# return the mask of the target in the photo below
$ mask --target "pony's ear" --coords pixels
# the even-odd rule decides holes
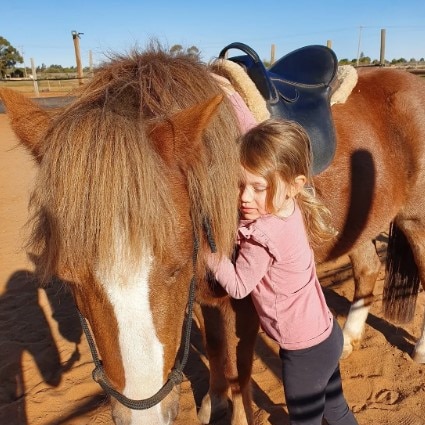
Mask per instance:
[[[199,154],[199,147],[201,143],[203,133],[216,112],[223,99],[223,95],[220,94],[204,102],[174,114],[171,118],[160,122],[152,123],[148,129],[149,136],[155,145],[157,151],[165,161],[169,165],[177,164],[186,168]]]
[[[14,90],[2,88],[0,91],[0,98],[3,102],[10,120],[11,126],[20,141],[32,154],[38,162],[41,160],[41,139],[48,127],[50,122],[50,117],[48,113],[22,94]]]

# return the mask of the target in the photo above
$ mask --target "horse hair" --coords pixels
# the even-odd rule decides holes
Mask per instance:
[[[386,272],[383,291],[383,309],[385,317],[391,320],[402,323],[406,323],[412,320],[415,311],[415,307],[420,283],[419,271],[414,259],[412,249],[406,237],[396,223],[392,222],[390,228],[386,262]]]
[[[77,92],[76,100],[54,116],[53,121],[46,133],[39,173],[31,201],[33,230],[29,246],[39,257],[39,267],[47,278],[56,273],[59,264],[70,273],[92,273],[93,264],[97,267],[126,257],[135,263],[146,247],[151,247],[153,256],[162,256],[162,247],[169,243],[177,226],[166,166],[153,147],[146,132],[147,124],[154,120],[167,119],[175,112],[202,102],[223,91],[211,76],[208,67],[193,56],[183,53],[171,55],[152,43],[144,52],[133,51],[127,56],[117,55],[97,69],[92,80]],[[238,176],[235,170],[238,166],[236,139],[239,135],[235,114],[229,101],[225,98],[203,137],[203,143],[197,163],[192,164],[187,176],[193,226],[200,243],[205,243],[205,237],[201,229],[205,217],[209,218],[219,252],[230,255],[234,244],[237,221]]]

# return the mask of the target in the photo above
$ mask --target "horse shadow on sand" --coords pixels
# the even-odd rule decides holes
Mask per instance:
[[[44,382],[52,387],[57,387],[61,382],[63,374],[71,369],[80,357],[78,346],[81,341],[82,331],[78,316],[76,312],[71,294],[65,290],[57,289],[64,287],[57,282],[41,287],[34,273],[28,270],[18,270],[11,275],[0,298],[0,341],[2,349],[0,351],[0,424],[28,425],[26,412],[25,399],[29,390],[26,386],[25,373],[23,369],[23,359],[24,353],[28,353],[32,358]],[[59,332],[64,339],[75,344],[75,349],[69,359],[61,362],[58,348],[50,327],[48,318],[40,303],[41,291],[45,291],[49,303],[53,318],[57,323]]]

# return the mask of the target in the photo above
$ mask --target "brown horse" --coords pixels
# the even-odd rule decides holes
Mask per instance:
[[[237,215],[238,184],[236,171],[239,166],[235,141],[239,134],[233,109],[206,67],[192,57],[167,54],[153,47],[146,53],[117,58],[97,71],[95,78],[83,88],[74,102],[60,111],[47,112],[15,92],[4,89],[0,95],[7,108],[11,123],[18,137],[34,156],[40,166],[31,201],[33,216],[33,231],[29,249],[38,256],[38,267],[45,280],[55,275],[68,282],[80,311],[90,324],[106,376],[114,388],[129,399],[146,400],[160,389],[176,362],[182,360],[178,352],[192,275],[197,277],[196,300],[205,306],[206,344],[212,369],[218,372],[211,377],[211,392],[206,397],[199,414],[202,422],[207,423],[215,413],[227,409],[227,391],[230,384],[234,393],[234,424],[251,423],[249,384],[254,343],[258,329],[258,323],[249,299],[238,302],[232,302],[218,285],[211,287],[206,284],[202,250],[208,249],[203,225],[207,216],[219,252],[229,256],[233,250]],[[177,386],[163,401],[147,409],[131,410],[112,398],[112,413],[117,424],[171,424],[177,413],[179,392]],[[247,355],[246,360],[236,360],[236,347]]]
[[[29,249],[39,256],[39,270],[46,280],[54,274],[69,282],[78,308],[90,323],[108,381],[121,394],[133,401],[149,398],[162,386],[180,355],[179,350],[191,278],[196,277],[196,298],[202,311],[206,346],[211,369],[210,388],[197,415],[202,423],[207,423],[227,408],[227,390],[231,387],[233,406],[232,425],[254,424],[249,385],[253,352],[258,324],[250,299],[232,301],[215,285],[207,281],[202,251],[210,249],[204,225],[208,220],[219,253],[231,255],[237,219],[237,176],[238,164],[235,140],[239,133],[235,112],[208,67],[189,56],[168,54],[155,47],[144,52],[115,58],[101,67],[69,106],[52,112],[44,110],[17,93],[7,90],[0,91],[17,136],[39,162],[39,171],[31,201],[33,216],[33,231]],[[318,262],[349,253],[352,261],[356,286],[353,306],[344,331],[347,338],[360,339],[380,264],[372,241],[394,221],[410,242],[422,282],[425,282],[424,246],[425,240],[425,215],[421,193],[425,178],[422,165],[425,159],[425,86],[419,78],[404,72],[377,69],[361,73],[355,90],[346,103],[332,107],[338,138],[338,146],[333,165],[316,178],[317,191],[330,208],[340,233],[338,239],[316,252]],[[164,400],[147,408],[133,409],[112,398],[112,410],[116,424],[171,424],[178,410],[178,386]],[[422,333],[414,355],[416,360],[425,362],[425,339]],[[354,326],[360,315],[360,329]]]

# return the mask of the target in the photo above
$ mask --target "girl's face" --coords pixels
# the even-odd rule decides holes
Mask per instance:
[[[242,167],[242,180],[240,188],[240,212],[243,219],[254,220],[271,212],[267,210],[266,201],[268,186],[267,181],[262,177],[252,173]],[[280,179],[278,182],[277,192],[273,203],[276,211],[276,215],[283,217],[287,217],[292,214],[294,207],[293,197],[301,190],[304,185],[306,180],[305,176],[300,175],[296,177],[293,185],[289,185]]]
[[[242,180],[240,188],[240,212],[243,219],[253,220],[259,218],[259,217],[268,213],[266,207],[266,198],[268,186],[267,181],[262,177],[251,173],[242,167]]]

